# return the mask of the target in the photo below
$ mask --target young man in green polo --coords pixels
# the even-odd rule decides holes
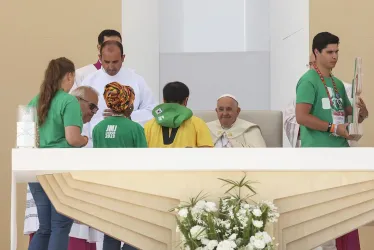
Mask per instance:
[[[327,32],[318,33],[314,38],[312,47],[316,60],[312,68],[302,76],[297,84],[296,97],[296,120],[301,126],[300,131],[301,147],[349,147],[347,140],[351,139],[347,129],[347,117],[352,114],[352,106],[345,90],[344,84],[336,77],[332,75],[332,70],[335,66],[338,60],[339,44],[339,37]],[[360,117],[359,122],[362,122],[368,115],[368,111],[364,102],[361,98],[357,105],[360,109],[359,113]]]

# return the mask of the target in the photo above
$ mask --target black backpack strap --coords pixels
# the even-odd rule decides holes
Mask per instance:
[[[164,145],[169,145],[173,143],[175,139],[177,132],[179,128],[180,127],[176,128],[172,128],[170,136],[169,133],[169,128],[162,126],[163,141]]]

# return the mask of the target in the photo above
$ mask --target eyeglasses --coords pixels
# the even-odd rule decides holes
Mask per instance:
[[[97,105],[86,100],[80,97],[79,98],[79,99],[86,102],[87,103],[88,103],[90,110],[94,113],[96,113],[99,109]]]

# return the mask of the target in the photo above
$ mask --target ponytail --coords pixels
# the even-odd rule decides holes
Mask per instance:
[[[40,90],[39,98],[37,107],[38,125],[41,126],[43,125],[47,117],[51,104],[52,100],[56,94],[61,88],[61,84],[62,80],[67,73],[74,73],[75,69],[74,65],[69,59],[61,57],[63,58],[54,59],[50,61],[46,70],[44,79],[41,85]]]

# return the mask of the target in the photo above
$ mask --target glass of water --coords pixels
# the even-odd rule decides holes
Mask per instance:
[[[17,112],[18,112],[17,119],[17,138],[16,142],[17,144],[17,148],[37,148],[39,144],[38,132],[37,123],[37,115],[36,108],[31,106],[25,105],[19,105]]]

